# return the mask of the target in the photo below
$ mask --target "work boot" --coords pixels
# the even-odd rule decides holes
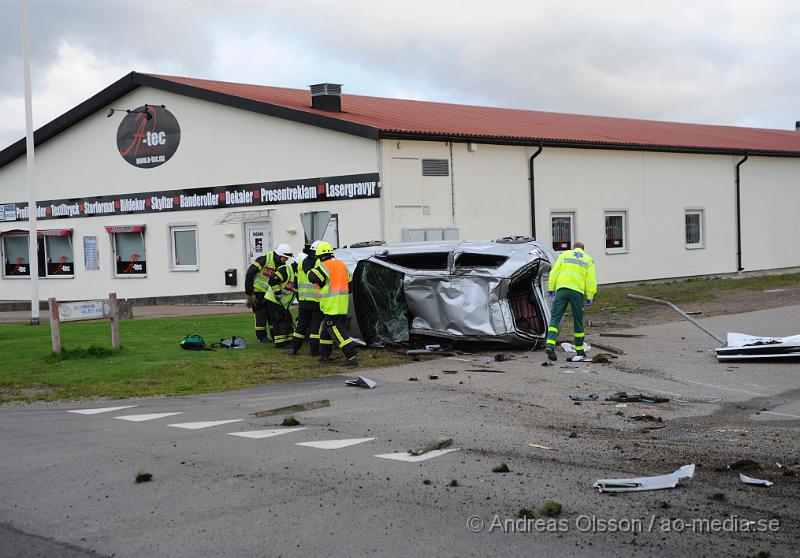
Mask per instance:
[[[293,346],[287,350],[287,355],[291,356],[295,356],[298,354],[299,348]]]
[[[341,363],[341,366],[356,367],[358,366],[358,362],[356,358],[354,357],[349,359],[348,359]]]
[[[557,359],[557,355],[556,355],[554,347],[550,346],[545,347],[545,352],[546,354],[548,359],[552,361],[556,361]]]

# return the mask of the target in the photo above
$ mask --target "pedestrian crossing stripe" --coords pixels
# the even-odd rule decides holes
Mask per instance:
[[[450,448],[435,450],[419,455],[413,455],[401,452],[375,455],[374,457],[399,461],[410,462],[418,462],[430,459],[452,452],[459,451],[461,448]]]
[[[254,439],[260,439],[267,438],[298,431],[305,430],[307,427],[301,427],[299,428],[277,429],[236,432],[228,433],[229,435]]]
[[[182,414],[182,412],[171,412],[167,413],[146,414],[134,415],[130,415],[113,417],[116,419],[137,422],[147,421],[162,418],[179,414]]]
[[[103,413],[116,411],[129,408],[137,407],[139,405],[127,405],[129,406],[107,407],[103,408],[85,409],[71,410],[67,412],[85,415],[91,415]]]
[[[352,439],[330,440],[297,443],[296,445],[321,449],[339,449],[350,446],[374,440],[376,438],[363,438],[359,439]]]
[[[230,420],[206,421],[199,422],[181,423],[174,424],[170,424],[167,426],[178,428],[193,430],[201,429],[211,427],[238,422],[242,421],[244,419],[234,419]]]

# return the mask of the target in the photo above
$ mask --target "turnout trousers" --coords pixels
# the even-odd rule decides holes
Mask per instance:
[[[280,304],[269,300],[265,300],[266,311],[268,320],[268,329],[275,346],[279,348],[288,346],[291,341],[294,324],[290,312]]]
[[[314,301],[300,300],[299,305],[297,323],[292,335],[291,348],[296,354],[300,349],[305,339],[308,338],[310,351],[311,356],[319,356],[320,338],[320,329],[323,316],[318,302]]]
[[[554,300],[551,311],[551,318],[548,330],[546,344],[547,347],[554,347],[558,336],[558,328],[568,305],[571,307],[573,318],[573,324],[575,343],[575,347],[578,355],[584,355],[584,338],[585,336],[583,323],[584,311],[584,295],[577,291],[566,288],[561,288],[556,291]]]
[[[320,332],[320,358],[329,358],[332,352],[334,342],[338,344],[344,355],[349,360],[354,359],[358,353],[358,349],[353,342],[346,329],[347,315],[324,315],[322,321]]]

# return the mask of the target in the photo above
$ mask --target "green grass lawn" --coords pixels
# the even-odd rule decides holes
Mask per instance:
[[[604,308],[613,314],[628,314],[652,303],[649,303],[628,298],[626,294],[631,293],[669,301],[675,304],[699,301],[711,301],[717,299],[717,294],[723,291],[738,290],[749,290],[756,291],[800,285],[800,274],[756,276],[743,278],[693,278],[682,280],[654,283],[627,284],[620,286],[600,286],[593,306],[586,309],[589,315],[598,313]]]
[[[252,314],[133,320],[120,322],[121,348],[119,352],[111,351],[111,327],[108,321],[78,322],[61,325],[63,355],[53,355],[49,325],[0,324],[0,402],[16,400],[51,400],[99,397],[120,398],[157,395],[182,395],[232,390],[276,382],[339,373],[343,369],[334,365],[321,365],[308,355],[308,347],[304,346],[299,357],[290,357],[284,351],[255,342]],[[179,348],[180,339],[189,334],[199,334],[209,343],[235,334],[244,337],[249,345],[244,350],[188,351]],[[362,366],[385,366],[409,362],[408,357],[386,351],[365,349],[358,358]]]

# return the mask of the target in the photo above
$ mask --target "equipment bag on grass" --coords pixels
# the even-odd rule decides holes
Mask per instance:
[[[246,344],[245,340],[241,337],[237,336],[232,336],[231,338],[227,338],[220,339],[219,346],[223,348],[230,349],[242,349],[246,348]]]
[[[213,348],[207,346],[204,340],[201,336],[197,335],[189,335],[184,337],[180,344],[181,348],[188,350],[194,350],[198,351],[207,350],[213,350]]]

